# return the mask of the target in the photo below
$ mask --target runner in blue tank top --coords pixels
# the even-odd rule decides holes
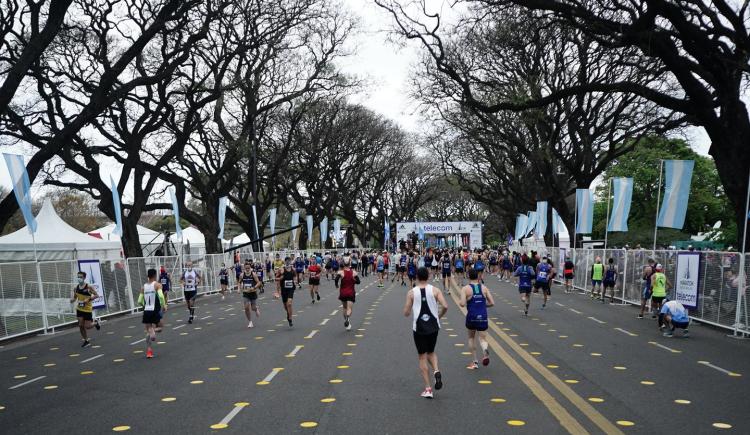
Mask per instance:
[[[514,276],[518,277],[518,284],[522,302],[525,304],[525,308],[524,315],[528,316],[528,309],[529,309],[532,286],[532,279],[535,274],[534,269],[528,265],[528,258],[523,257],[521,266],[518,267],[514,273]]]
[[[544,299],[543,300],[542,309],[544,309],[551,293],[551,282],[555,275],[554,269],[550,259],[545,257],[537,267],[536,274],[536,278],[534,286],[536,292],[540,289],[542,290]]]
[[[494,301],[488,288],[479,282],[478,273],[475,269],[468,270],[469,285],[463,287],[461,293],[461,299],[459,303],[460,307],[467,307],[466,323],[465,324],[468,334],[469,347],[473,360],[466,369],[474,370],[479,368],[478,359],[476,356],[476,344],[477,332],[482,354],[482,364],[486,367],[489,363],[489,356],[488,345],[486,340],[488,325],[489,327],[487,308],[494,306]]]

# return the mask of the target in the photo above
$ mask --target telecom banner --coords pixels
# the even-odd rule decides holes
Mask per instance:
[[[687,308],[694,309],[697,307],[698,292],[699,285],[700,255],[698,252],[682,252],[678,254],[677,269],[675,275],[675,300],[679,302]]]

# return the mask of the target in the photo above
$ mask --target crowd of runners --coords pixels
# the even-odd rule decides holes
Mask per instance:
[[[293,327],[293,303],[296,290],[306,288],[312,305],[319,301],[321,280],[333,281],[342,308],[343,326],[347,331],[352,329],[351,319],[357,293],[356,288],[363,278],[372,277],[382,289],[388,282],[408,288],[403,314],[412,319],[413,338],[419,357],[419,367],[425,386],[421,396],[429,399],[443,384],[435,348],[440,328],[440,320],[448,310],[446,299],[454,290],[456,303],[466,310],[466,327],[471,358],[467,369],[475,370],[490,363],[490,356],[486,336],[489,325],[487,309],[495,304],[486,279],[490,277],[516,285],[524,306],[523,315],[528,317],[533,293],[541,293],[541,310],[545,309],[552,294],[553,281],[557,278],[565,293],[575,292],[572,283],[577,271],[574,263],[569,257],[557,268],[550,258],[531,251],[527,253],[511,252],[507,250],[431,249],[424,250],[402,249],[397,252],[371,250],[316,253],[307,255],[298,253],[282,258],[279,253],[259,261],[249,257],[243,261],[236,254],[234,265],[222,264],[217,275],[222,300],[235,291],[240,294],[248,328],[253,328],[261,315],[257,300],[269,285],[274,298],[281,302],[289,327]],[[188,261],[175,282],[165,268],[147,270],[147,281],[140,286],[138,298],[145,330],[146,358],[153,358],[156,334],[163,329],[162,318],[169,305],[169,294],[176,290],[177,282],[182,290],[188,323],[194,323],[198,289],[207,278]],[[650,258],[642,270],[642,301],[638,318],[643,318],[650,302],[650,312],[665,336],[671,337],[678,328],[687,338],[689,321],[688,312],[679,302],[666,300],[670,285],[662,266]],[[94,318],[92,303],[98,296],[94,287],[86,283],[86,274],[78,271],[77,282],[70,299],[75,306],[83,347],[91,345],[87,330],[101,326]],[[590,270],[582,272],[590,275],[591,298],[613,302],[618,270],[611,257],[604,263],[598,256]]]

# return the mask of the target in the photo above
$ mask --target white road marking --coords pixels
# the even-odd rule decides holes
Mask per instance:
[[[23,386],[37,381],[43,379],[47,377],[45,376],[39,376],[39,377],[29,380],[19,384],[13,386],[8,389],[12,390]]]
[[[558,302],[555,302],[555,304],[561,307],[565,307],[565,305]]]
[[[93,357],[87,359],[80,362],[80,364],[83,364],[92,361],[101,357],[105,355],[104,354],[100,354]]]
[[[309,335],[304,337],[305,339],[309,339],[313,337],[318,331],[319,330],[312,330],[310,334]]]
[[[604,324],[607,322],[603,321],[602,321],[596,318],[589,316],[588,319],[590,319],[600,324]]]
[[[634,337],[638,336],[638,335],[628,331],[618,327],[614,329],[628,335],[632,337]]]
[[[305,346],[301,345],[296,345],[298,346],[295,346],[294,350],[287,355],[289,357],[293,357]]]
[[[138,340],[134,342],[130,343],[131,346],[145,341],[147,339],[145,338]]]
[[[283,370],[283,368],[274,368],[263,380],[263,382],[271,382],[272,380],[277,374]]]
[[[335,315],[338,311],[339,310],[335,310],[329,315],[331,316]]]
[[[325,318],[320,324],[321,325],[325,325],[329,320],[329,318]]]
[[[212,317],[211,315],[209,315],[207,316],[203,317],[199,320],[204,320]]]
[[[236,406],[221,420],[219,424],[227,425],[242,409],[246,407],[246,405],[241,405],[243,406]]]
[[[658,343],[656,342],[650,341],[647,343],[654,345],[658,347],[669,351],[673,353],[681,353],[682,351],[665,346]]]
[[[184,324],[181,324],[183,325],[180,325],[171,329],[175,330],[179,329],[188,325]]]
[[[736,376],[739,375],[735,372],[730,371],[714,365],[707,361],[698,361],[699,364],[707,366],[731,376]]]
[[[579,311],[572,308],[569,308],[569,310],[578,314],[582,314],[583,313]]]

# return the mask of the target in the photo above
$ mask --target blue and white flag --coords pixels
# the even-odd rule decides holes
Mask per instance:
[[[320,225],[320,235],[322,243],[326,243],[328,236],[328,218],[324,217]]]
[[[307,215],[306,218],[307,224],[308,240],[310,241],[312,240],[313,230],[314,224],[312,215]]]
[[[179,205],[175,193],[174,188],[169,188],[173,209],[173,213],[175,220],[175,234],[180,241],[182,240],[182,229],[180,224],[179,209]]]
[[[274,235],[275,229],[276,218],[277,212],[277,210],[278,209],[274,208],[269,210],[269,219],[270,233]]]
[[[612,212],[607,229],[608,232],[614,232],[619,231],[628,232],[628,219],[632,200],[633,182],[633,178],[628,178],[622,177],[620,178],[614,178],[610,181],[613,185],[614,197]]]
[[[257,239],[261,239],[262,237],[260,233],[259,232],[259,225],[257,217],[257,211],[256,206],[254,203],[252,207],[253,216],[255,224],[255,238]],[[261,245],[262,247],[262,242]]]
[[[553,235],[559,235],[561,225],[562,221],[558,213],[555,208],[552,208],[552,229]]]
[[[535,230],[537,218],[536,213],[535,211],[529,211],[528,214],[527,226],[525,230],[524,237],[525,237]]]
[[[660,208],[657,223],[657,227],[666,227],[678,229],[683,228],[689,198],[694,161],[692,160],[665,160],[665,179],[666,181],[663,201]]]
[[[519,240],[525,237],[525,231],[527,227],[528,217],[523,214],[518,214],[517,216],[515,232],[515,240]]]
[[[384,247],[387,247],[387,244],[390,239],[391,235],[390,234],[390,226],[388,221],[386,219],[384,226]]]
[[[336,218],[334,221],[333,225],[334,239],[336,240],[340,240],[341,238],[340,223],[340,219]]]
[[[576,229],[576,233],[583,234],[589,234],[592,232],[593,224],[593,192],[589,189],[576,189],[577,224]]]
[[[424,227],[421,223],[417,222],[418,238],[418,240],[424,240],[425,235],[424,231]]]
[[[23,156],[14,154],[4,153],[5,160],[10,176],[13,187],[14,194],[30,233],[33,234],[37,231],[37,224],[34,216],[32,212],[32,205],[30,189],[30,183],[24,162]]]
[[[226,196],[219,198],[218,211],[218,218],[219,230],[218,239],[223,240],[224,236],[226,210],[228,203],[228,198]]]
[[[299,224],[299,218],[300,216],[299,211],[296,211],[292,213],[291,219],[291,223],[290,225],[292,229],[292,240],[296,242],[297,228],[296,228]],[[309,226],[312,227],[312,223],[310,221]],[[310,218],[312,218],[311,215]]]
[[[120,196],[115,183],[112,177],[110,175],[110,185],[113,201],[113,205],[115,216],[116,227],[112,232],[120,237],[122,237],[123,232],[122,219],[122,213],[121,209]]]
[[[535,236],[543,239],[546,233],[547,225],[547,217],[548,203],[545,201],[537,201],[536,219],[535,232]]]

